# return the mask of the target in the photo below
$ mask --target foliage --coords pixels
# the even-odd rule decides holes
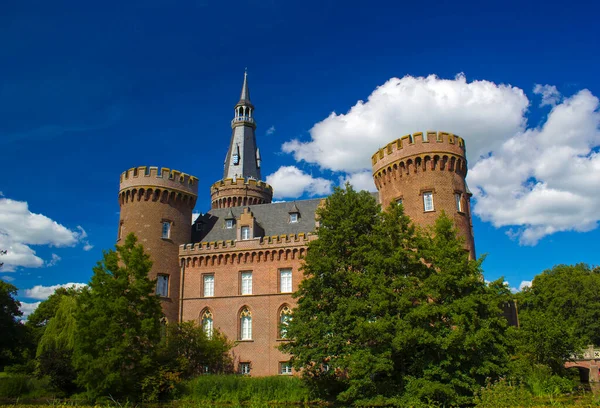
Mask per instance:
[[[600,267],[592,268],[585,264],[559,265],[543,272],[535,277],[530,288],[525,290],[520,300],[520,315],[525,328],[527,324],[526,320],[531,312],[539,312],[555,321],[559,325],[570,328],[574,336],[581,339],[586,344],[593,344],[600,345]]]
[[[291,353],[295,369],[303,369],[303,376],[318,395],[333,396],[344,402],[377,397],[401,397],[406,399],[449,404],[462,403],[489,378],[495,378],[505,370],[507,355],[505,334],[507,322],[502,318],[500,307],[509,294],[500,281],[486,285],[480,270],[480,261],[470,261],[449,219],[443,214],[432,230],[424,234],[418,233],[404,214],[401,206],[392,206],[383,214],[371,195],[365,192],[355,192],[349,185],[345,190],[337,189],[319,211],[319,239],[311,242],[304,266],[304,278],[297,293],[298,304],[288,330],[291,341],[282,345],[282,350]]]
[[[38,345],[37,352],[38,368],[41,375],[48,375],[51,383],[56,389],[68,394],[72,393],[77,388],[75,384],[76,374],[75,370],[72,364],[72,356],[74,347],[76,326],[75,313],[77,306],[77,299],[73,296],[62,296],[55,314],[48,322],[42,337]]]
[[[0,398],[23,398],[21,397],[35,398],[52,396],[48,382],[46,379],[38,379],[34,377],[22,374],[16,374],[5,376],[0,378]]]
[[[180,323],[171,323],[167,324],[164,336],[157,354],[159,369],[142,381],[143,399],[152,402],[164,400],[176,396],[178,384],[184,379],[189,379],[200,374],[211,373],[233,373],[233,363],[229,352],[234,345],[223,335],[215,330],[210,338],[207,337],[202,327],[191,321]]]
[[[478,392],[475,399],[475,406],[479,408],[517,407],[531,407],[533,404],[533,399],[531,394],[523,385],[511,383],[505,379],[502,379],[494,383],[489,383]]]
[[[162,314],[159,298],[154,294],[155,282],[147,278],[152,262],[144,251],[142,245],[137,245],[135,236],[131,233],[125,240],[124,245],[116,247],[116,251],[105,251],[103,260],[94,267],[94,274],[88,287],[83,289],[78,297],[76,317],[77,324],[73,362],[78,374],[77,383],[86,389],[90,399],[110,395],[116,399],[126,399],[135,400],[141,396],[141,381],[156,369],[156,350],[160,340],[160,321]]]
[[[251,401],[257,401],[285,403],[298,403],[307,402],[309,398],[308,390],[299,378],[283,376],[261,377],[255,378],[247,376],[233,375],[203,375],[186,382],[184,388],[185,399],[197,402],[236,403]]]
[[[17,292],[17,288],[13,285],[1,280],[0,281],[0,328],[2,328],[2,335],[0,335],[0,369],[3,369],[6,365],[17,361],[21,351],[25,335],[23,326],[18,320],[22,315],[20,308],[20,302],[15,299]]]
[[[45,300],[41,302],[35,310],[28,316],[26,324],[32,331],[35,348],[37,349],[37,345],[43,334],[46,326],[49,321],[56,313],[62,298],[65,296],[76,296],[80,291],[74,287],[64,288],[61,287],[56,289],[54,293]]]

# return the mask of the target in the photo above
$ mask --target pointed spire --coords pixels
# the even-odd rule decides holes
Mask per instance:
[[[246,67],[244,74],[244,80],[241,93],[240,100],[237,104],[251,104],[249,89],[247,79],[247,69]]]

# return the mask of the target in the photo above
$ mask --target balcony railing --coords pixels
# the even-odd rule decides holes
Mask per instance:
[[[243,122],[254,123],[254,118],[249,116],[238,116],[233,119],[231,123],[234,124],[234,123]]]

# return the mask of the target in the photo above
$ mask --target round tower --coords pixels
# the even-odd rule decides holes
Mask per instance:
[[[458,231],[465,241],[465,249],[469,251],[471,259],[475,259],[475,251],[470,206],[471,193],[466,185],[467,164],[464,139],[451,133],[429,131],[424,133],[420,132],[403,136],[376,152],[372,157],[373,176],[378,192],[383,209],[393,203],[403,204],[405,213],[418,225],[432,225],[443,210],[453,220]]]
[[[242,179],[244,178],[233,179],[229,178],[214,183],[211,187],[211,205],[212,209],[261,204],[271,203],[273,192],[272,187],[267,183],[253,179]]]
[[[197,199],[198,181],[196,177],[174,170],[163,168],[141,166],[127,170],[121,174],[119,195],[120,217],[117,241],[118,243],[133,231],[154,263],[148,278],[157,280],[157,292],[161,297],[163,311],[168,321],[179,321],[180,270],[178,258],[179,246],[191,242],[192,211]]]

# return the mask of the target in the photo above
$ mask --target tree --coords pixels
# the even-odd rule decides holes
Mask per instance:
[[[39,342],[43,335],[47,324],[55,315],[64,296],[72,297],[76,296],[80,291],[74,287],[64,288],[60,287],[51,295],[46,300],[42,301],[34,311],[29,315],[25,324],[27,327],[31,329],[32,337],[32,341],[36,350]]]
[[[489,377],[496,377],[503,372],[507,359],[504,335],[506,323],[501,316],[500,306],[508,293],[500,281],[487,286],[481,274],[480,261],[470,261],[449,219],[443,215],[429,234],[418,233],[403,212],[402,206],[392,206],[383,214],[371,195],[365,192],[356,192],[348,185],[345,190],[337,189],[318,212],[319,220],[318,239],[310,243],[303,270],[305,276],[296,295],[298,303],[288,328],[289,342],[281,346],[283,350],[291,353],[294,367],[302,370],[304,378],[321,394],[332,395],[347,403],[363,398],[396,398],[409,405],[416,400],[434,400],[449,404],[461,403]]]
[[[0,369],[2,369],[7,365],[14,362],[17,358],[21,347],[24,335],[23,325],[19,322],[19,318],[23,314],[20,310],[21,303],[15,299],[18,290],[15,286],[4,281],[0,280],[0,328],[2,328],[2,335],[0,335]]]
[[[129,234],[122,246],[116,246],[116,251],[106,251],[102,260],[93,268],[94,274],[88,287],[83,289],[78,299],[75,316],[77,324],[73,362],[78,374],[77,381],[79,385],[85,388],[91,398],[110,395],[114,398],[136,400],[141,394],[141,381],[155,369],[156,350],[160,340],[160,322],[162,314],[159,298],[155,294],[155,281],[147,279],[152,263],[141,245],[137,245],[135,235]]]
[[[37,348],[36,356],[38,363],[38,367],[40,374],[49,376],[51,384],[57,389],[68,395],[77,389],[75,382],[76,378],[76,373],[72,363],[72,358],[74,346],[76,326],[75,313],[77,306],[77,300],[75,296],[69,296],[63,295],[60,299],[55,315],[51,317],[46,326]]]

